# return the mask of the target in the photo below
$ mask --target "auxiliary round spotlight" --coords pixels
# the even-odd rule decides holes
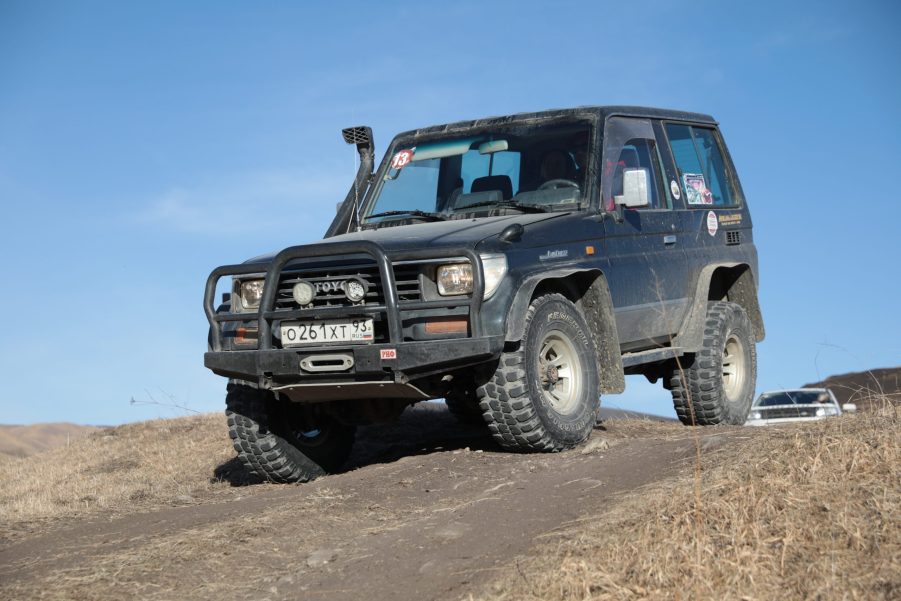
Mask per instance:
[[[296,303],[303,306],[311,303],[316,293],[314,287],[309,282],[301,281],[294,285],[292,291],[292,295]]]
[[[366,282],[357,278],[351,278],[346,281],[344,288],[346,297],[352,302],[359,302],[365,299],[367,288]]]

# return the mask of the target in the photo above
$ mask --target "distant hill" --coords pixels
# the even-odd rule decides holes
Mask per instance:
[[[30,425],[0,425],[0,454],[23,458],[48,449],[63,446],[72,441],[101,429],[94,426],[87,426],[68,423],[43,423]]]
[[[803,385],[804,387],[821,388],[829,388],[835,395],[840,403],[855,403],[859,409],[865,410],[878,404],[882,404],[887,401],[897,405],[901,404],[901,367],[893,367],[831,376],[822,381]]]

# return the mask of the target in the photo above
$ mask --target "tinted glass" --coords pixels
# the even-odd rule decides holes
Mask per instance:
[[[506,176],[510,178],[512,192],[514,196],[519,190],[520,153],[507,151],[497,152],[490,155],[482,154],[476,150],[470,150],[463,155],[461,168],[462,188],[462,193],[471,193],[473,180],[489,174],[496,176]]]
[[[630,168],[641,168],[646,169],[649,175],[649,206],[644,208],[661,208],[660,196],[658,188],[658,179],[659,168],[656,151],[653,140],[634,138],[627,141],[622,148],[616,162],[616,166],[614,172],[611,192],[614,199],[623,194],[623,170]]]
[[[763,395],[755,402],[754,407],[765,407],[782,405],[803,404],[823,403],[828,404],[834,404],[828,393],[824,392],[802,391],[787,391],[773,394]]]
[[[737,204],[737,196],[728,176],[722,152],[712,129],[675,124],[667,124],[666,129],[672,152],[686,197],[686,203],[690,206],[733,206]]]
[[[472,217],[498,210],[516,212],[524,210],[509,206],[517,203],[531,210],[568,211],[588,206],[588,160],[590,156],[591,125],[584,122],[514,125],[463,137],[438,137],[395,142],[386,158],[388,165],[363,215],[364,221],[370,221],[367,216],[393,211],[422,211],[448,219]],[[397,214],[372,217],[372,222],[397,219]]]

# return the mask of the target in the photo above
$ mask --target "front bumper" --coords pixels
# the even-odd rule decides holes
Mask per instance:
[[[764,418],[760,419],[749,419],[745,422],[744,426],[763,426],[790,423],[798,423],[809,422],[838,417],[838,415],[830,415],[826,416],[795,417],[779,418],[774,418],[768,419]]]
[[[211,273],[206,286],[204,306],[210,325],[210,352],[205,353],[204,364],[217,375],[259,383],[261,387],[293,394],[300,400],[312,402],[358,398],[375,395],[381,398],[433,398],[436,387],[422,391],[415,385],[433,376],[485,362],[499,356],[503,348],[503,335],[483,332],[480,316],[484,286],[484,275],[480,259],[472,249],[462,247],[389,252],[371,241],[337,242],[331,242],[286,248],[265,265],[248,264],[219,267]],[[334,306],[293,309],[275,308],[280,273],[301,261],[345,256],[368,255],[377,267],[383,302],[361,306]],[[437,300],[411,300],[398,297],[394,268],[397,263],[423,263],[463,258],[473,265],[473,292],[465,297],[450,297]],[[283,320],[314,320],[351,317],[370,317],[386,325],[385,333],[373,343],[282,348],[280,337],[274,334]],[[257,312],[218,312],[215,307],[215,289],[219,278],[265,271],[264,293]],[[407,318],[437,313],[467,316],[469,327],[468,336],[412,341],[405,327]],[[258,327],[258,345],[244,350],[226,348],[224,326],[230,322],[255,323]]]
[[[404,383],[416,378],[448,369],[475,365],[499,356],[503,346],[503,336],[489,337],[361,345],[260,350],[207,352],[204,357],[205,366],[217,374],[225,377],[256,381],[268,388],[296,384],[337,384],[353,382],[393,382]],[[301,365],[304,359],[320,357],[324,350],[331,355],[347,354],[353,357],[352,365],[348,369],[324,373],[307,373]]]

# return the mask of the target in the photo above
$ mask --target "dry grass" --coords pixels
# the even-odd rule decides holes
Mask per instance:
[[[620,599],[901,599],[901,421],[896,407],[884,402],[873,402],[882,412],[749,432],[746,441],[703,456],[700,501],[698,505],[691,465],[679,478],[624,497],[602,515],[589,516],[517,564],[489,588],[486,597],[493,600]]]
[[[0,516],[0,537],[34,523],[100,512],[132,511],[137,507],[185,501],[184,497],[224,486],[212,479],[216,467],[234,457],[224,419],[219,413],[182,418],[134,423],[100,431],[64,447],[54,449],[29,457],[0,461]]]

